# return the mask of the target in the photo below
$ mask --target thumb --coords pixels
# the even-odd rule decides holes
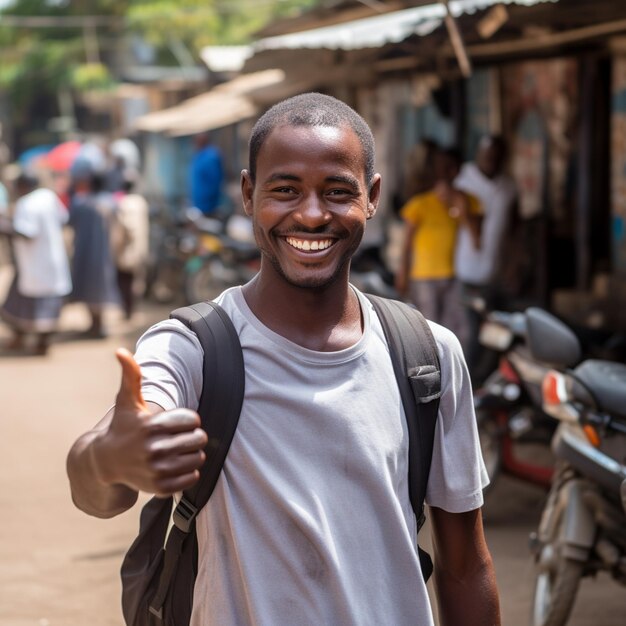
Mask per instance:
[[[117,395],[116,406],[121,408],[135,410],[143,412],[149,410],[143,398],[141,391],[141,371],[133,356],[127,349],[119,348],[116,352],[116,357],[122,368],[122,378],[120,388]]]

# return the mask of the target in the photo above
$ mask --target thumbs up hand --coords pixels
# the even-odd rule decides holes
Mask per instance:
[[[191,486],[199,479],[199,469],[206,459],[203,450],[207,442],[207,437],[200,427],[201,422],[197,413],[188,409],[160,410],[156,405],[148,406],[141,395],[141,371],[131,353],[124,349],[117,349],[116,356],[122,368],[122,378],[112,418],[106,431],[102,432],[98,444],[98,464],[101,480],[108,484],[123,484],[137,491],[144,491],[160,496],[168,496]]]

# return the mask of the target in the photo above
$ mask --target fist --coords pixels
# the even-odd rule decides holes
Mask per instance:
[[[108,429],[101,435],[98,448],[103,481],[112,484],[123,484],[135,490],[153,493],[158,496],[168,496],[192,486],[199,479],[199,470],[205,459],[204,447],[207,443],[207,435],[201,430],[200,416],[195,412],[187,409],[161,410],[155,405],[147,406],[141,392],[141,371],[131,353],[124,349],[118,349],[116,356],[122,368],[122,378],[113,415]]]

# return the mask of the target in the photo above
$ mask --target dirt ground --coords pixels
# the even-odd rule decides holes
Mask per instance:
[[[116,346],[133,347],[136,336],[151,321],[165,316],[167,309],[144,308],[131,324],[112,317],[112,337],[102,341],[79,340],[74,334],[88,324],[80,307],[68,307],[63,316],[64,331],[47,357],[19,357],[0,353],[0,457],[2,465],[0,480],[0,626],[121,626],[119,568],[122,557],[137,530],[139,507],[115,519],[103,521],[86,516],[72,506],[65,471],[65,458],[72,441],[107,411],[119,383],[119,369],[113,355]],[[487,536],[495,559],[505,626],[526,626],[533,573],[526,540],[538,519],[543,493],[510,480],[502,480],[487,511]],[[583,582],[571,626],[623,626],[626,613],[626,590],[606,578]],[[6,336],[6,329],[0,326],[0,343]]]

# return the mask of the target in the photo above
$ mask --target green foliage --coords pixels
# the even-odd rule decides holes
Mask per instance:
[[[70,83],[73,88],[80,92],[99,90],[105,90],[114,86],[115,82],[107,67],[101,63],[87,63],[73,67],[70,76]]]
[[[201,48],[207,45],[217,45],[240,44],[250,42],[255,32],[272,20],[292,15],[314,6],[320,0],[131,0],[127,14],[129,28],[140,33],[155,46],[160,47],[166,46],[169,38],[174,38],[185,43],[191,51],[198,53]]]
[[[272,21],[310,8],[324,0],[80,0],[16,0],[0,9],[0,89],[9,95],[16,121],[20,115],[27,121],[31,104],[46,98],[54,104],[58,90],[80,92],[111,88],[115,84],[114,69],[106,66],[109,52],[122,46],[129,36],[139,36],[154,46],[157,61],[174,65],[181,62],[181,49],[199,64],[199,53],[203,46],[250,43],[256,31]],[[52,25],[32,27],[25,23],[17,24],[2,19],[3,14],[15,18],[61,18]],[[64,18],[79,18],[95,15],[104,18],[91,31],[86,23],[67,23]]]

